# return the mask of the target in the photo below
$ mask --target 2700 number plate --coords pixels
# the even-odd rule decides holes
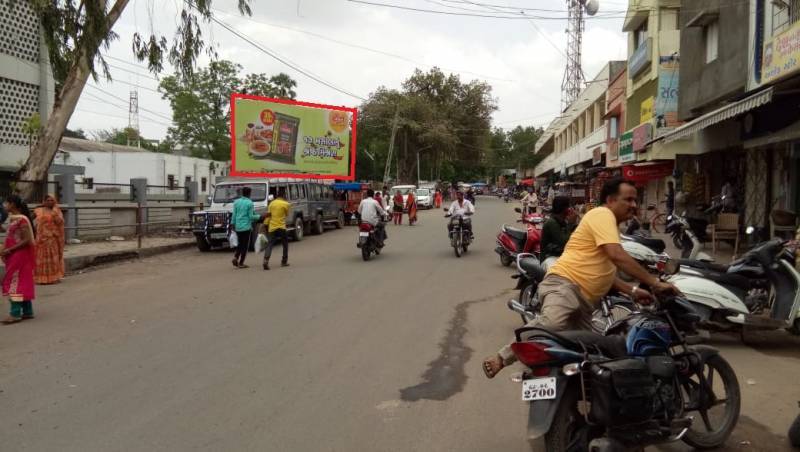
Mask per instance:
[[[525,401],[544,400],[553,399],[556,397],[556,377],[549,377],[547,378],[543,378],[523,380],[522,385],[522,400]]]

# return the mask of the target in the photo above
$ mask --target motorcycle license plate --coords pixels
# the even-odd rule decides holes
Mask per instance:
[[[367,232],[359,232],[359,236],[362,237],[368,237],[369,235],[369,233]]]
[[[549,377],[547,378],[542,378],[523,380],[522,385],[522,400],[525,401],[544,400],[553,399],[556,397],[556,377]]]

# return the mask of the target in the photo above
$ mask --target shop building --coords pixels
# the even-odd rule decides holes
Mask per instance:
[[[665,142],[659,138],[681,125],[678,115],[680,44],[680,31],[679,22],[681,2],[673,0],[630,0],[623,29],[628,35],[628,49],[626,99],[624,131],[619,138],[616,164],[623,166],[623,173],[646,175],[635,180],[640,189],[640,203],[644,205],[653,204],[663,211],[669,175],[655,177],[664,173],[663,169],[673,164],[681,147],[681,143]]]
[[[618,78],[625,68],[625,61],[610,61],[587,85],[575,102],[568,106],[561,115],[552,121],[536,144],[534,152],[546,156],[534,169],[534,176],[547,179],[551,183],[560,180],[567,180],[577,182],[587,182],[587,171],[591,174],[591,167],[604,167],[607,156],[607,139],[606,98],[610,82]]]

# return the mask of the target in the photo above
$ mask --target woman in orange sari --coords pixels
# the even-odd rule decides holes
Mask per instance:
[[[36,284],[51,284],[59,282],[64,276],[64,263],[63,258],[65,238],[63,215],[53,195],[46,195],[41,207],[35,209],[36,243],[36,264],[35,280]]]
[[[408,192],[406,204],[406,208],[408,212],[409,220],[409,225],[412,226],[416,223],[417,219],[417,205],[415,197],[413,190]]]

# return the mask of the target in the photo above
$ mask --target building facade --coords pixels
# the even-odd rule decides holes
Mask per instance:
[[[140,148],[117,145],[101,142],[64,137],[53,164],[84,168],[82,177],[78,177],[77,193],[91,193],[99,190],[114,191],[123,190],[110,184],[128,185],[131,178],[147,178],[148,185],[167,187],[185,187],[187,182],[198,182],[199,190],[202,195],[206,196],[211,194],[217,179],[228,175],[230,171],[229,163],[184,156],[151,152]],[[161,193],[171,193],[169,189],[163,188]],[[156,193],[157,188],[150,191]]]
[[[38,112],[43,124],[46,121],[53,104],[55,86],[48,58],[47,48],[42,38],[38,19],[27,1],[0,0],[0,80],[0,173],[14,173],[27,158],[29,153],[29,136],[23,132],[23,123]]]

